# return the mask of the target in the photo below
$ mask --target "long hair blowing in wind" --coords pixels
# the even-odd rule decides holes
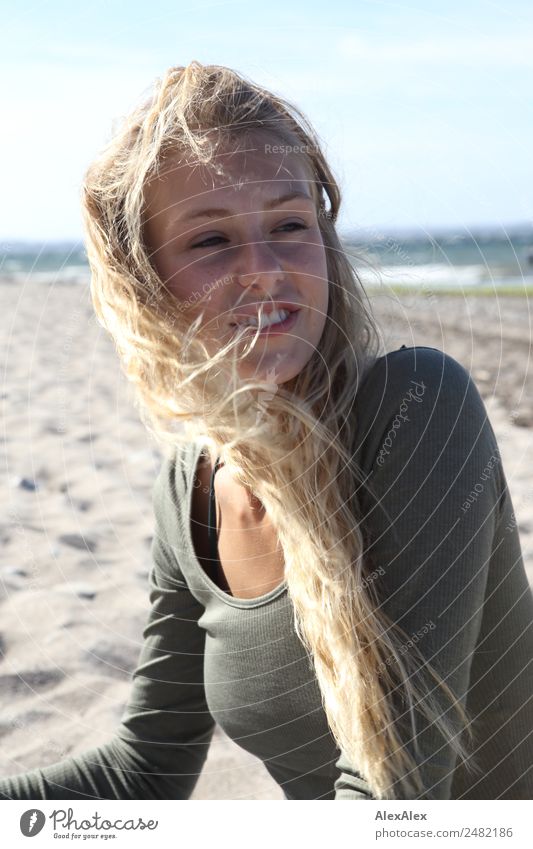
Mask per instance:
[[[411,798],[424,791],[416,760],[415,710],[441,733],[443,746],[448,745],[464,763],[469,754],[461,738],[469,732],[467,713],[441,677],[417,651],[401,652],[407,635],[381,611],[364,549],[357,493],[362,476],[352,456],[358,429],[353,407],[359,385],[379,354],[379,332],[362,285],[339,240],[335,225],[341,201],[340,191],[312,127],[298,108],[226,67],[196,63],[170,68],[142,103],[120,123],[106,147],[88,168],[83,184],[82,201],[87,250],[92,274],[91,291],[97,318],[113,338],[127,377],[133,382],[144,423],[166,446],[196,439],[215,447],[238,480],[259,496],[276,530],[284,553],[287,588],[294,610],[295,627],[317,678],[327,721],[338,745],[369,784],[375,798]],[[180,302],[156,273],[144,239],[146,185],[175,157],[224,175],[224,160],[233,149],[256,149],[266,138],[299,150],[307,168],[327,260],[329,295],[328,315],[320,343],[301,372],[273,392],[260,381],[238,377],[238,363],[256,343],[257,333],[243,339],[240,332],[213,354],[201,338],[203,312],[192,322],[188,304]],[[197,293],[196,309],[207,293]]]

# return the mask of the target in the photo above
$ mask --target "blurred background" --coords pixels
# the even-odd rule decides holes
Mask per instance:
[[[2,36],[4,131],[0,140],[3,202],[0,212],[0,263],[7,275],[56,272],[71,275],[84,265],[77,191],[83,170],[108,137],[115,119],[130,109],[166,67],[197,61],[229,65],[295,102],[310,116],[322,139],[344,192],[344,207],[339,225],[348,242],[362,247],[373,264],[383,269],[387,283],[418,283],[422,272],[426,284],[453,286],[531,285],[533,272],[532,140],[531,77],[533,62],[533,9],[528,2],[448,2],[445,7],[419,2],[323,2],[250,4],[243,1],[178,4],[164,0],[148,5],[137,0],[81,5],[53,0],[47,3],[27,2],[3,14]]]
[[[90,4],[28,1],[2,10],[0,83],[2,100],[0,238],[0,343],[2,347],[1,536],[4,554],[0,568],[0,775],[7,775],[48,764],[109,740],[123,711],[148,609],[147,579],[152,532],[151,491],[162,453],[143,428],[111,344],[92,316],[79,208],[79,192],[84,169],[110,136],[115,120],[130,110],[168,67],[197,60],[231,67],[297,104],[315,125],[344,195],[339,231],[379,318],[384,350],[417,344],[443,348],[472,373],[496,431],[515,508],[528,576],[533,579],[533,540],[531,326],[530,300],[533,283],[533,119],[531,107],[533,56],[533,7],[528,2],[363,2],[201,2],[95,0]],[[193,798],[282,798],[263,766],[218,730]]]

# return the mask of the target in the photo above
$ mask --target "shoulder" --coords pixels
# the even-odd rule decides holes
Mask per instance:
[[[189,485],[192,481],[194,462],[201,448],[195,443],[181,443],[166,452],[152,489],[153,512],[155,521],[154,534],[152,541],[153,580],[159,589],[172,589],[187,587],[188,544],[190,524],[189,508],[191,495]]]
[[[411,346],[398,349],[379,356],[366,375],[360,390],[368,395],[381,392],[384,396],[394,398],[400,390],[411,383],[418,384],[420,393],[427,388],[436,392],[443,385],[447,390],[451,387],[462,388],[471,381],[470,375],[464,366],[450,355],[437,348],[426,346]]]
[[[463,396],[466,392],[477,391],[470,374],[465,367],[450,355],[437,348],[422,346],[414,346],[400,348],[377,358],[366,374],[357,395],[356,404],[360,417],[370,410],[375,414],[379,409],[381,418],[400,404],[422,398],[436,400],[441,394]]]
[[[201,447],[195,442],[180,443],[168,450],[166,455],[163,459],[152,490],[152,496],[155,518],[162,524],[172,526],[175,522],[176,514],[186,506],[191,487],[195,484],[193,479],[195,462]]]
[[[427,442],[442,442],[441,436],[448,437],[452,431],[467,437],[485,424],[489,427],[487,413],[474,381],[466,368],[450,355],[437,348],[422,346],[413,346],[398,349],[379,357],[366,374],[357,395],[355,406],[358,425],[358,447],[368,461],[375,459],[389,433],[391,441],[401,434],[401,441],[407,440],[412,443],[424,435]],[[402,426],[409,421],[409,427]]]

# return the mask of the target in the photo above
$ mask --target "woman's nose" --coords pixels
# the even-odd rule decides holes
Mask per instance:
[[[241,286],[246,287],[258,285],[262,288],[269,288],[283,279],[284,273],[279,259],[274,248],[264,239],[243,244],[239,250],[237,263],[234,272],[236,278]]]

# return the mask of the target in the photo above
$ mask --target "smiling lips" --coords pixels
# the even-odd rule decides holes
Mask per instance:
[[[260,327],[261,330],[268,326],[281,323],[286,320],[291,313],[288,310],[283,309],[279,310],[275,310],[269,313],[270,314],[263,313],[260,318],[255,316],[251,316],[240,322],[237,326],[243,326]]]
[[[248,322],[251,318],[257,320],[259,309],[262,305],[262,314],[267,317],[271,315],[275,312],[279,313],[285,310],[290,313],[297,312],[300,310],[299,304],[294,304],[290,301],[275,301],[277,302],[265,304],[264,302],[251,304],[241,308],[238,313],[233,314],[233,320],[230,327],[236,327],[240,324]]]
[[[274,311],[270,313],[271,321],[267,318],[263,318],[261,325],[257,325],[257,320],[253,323],[249,320],[240,324],[233,325],[235,333],[239,329],[250,332],[257,333],[258,327],[259,326],[259,336],[281,335],[286,332],[292,329],[297,320],[300,309],[290,311],[286,310]]]

